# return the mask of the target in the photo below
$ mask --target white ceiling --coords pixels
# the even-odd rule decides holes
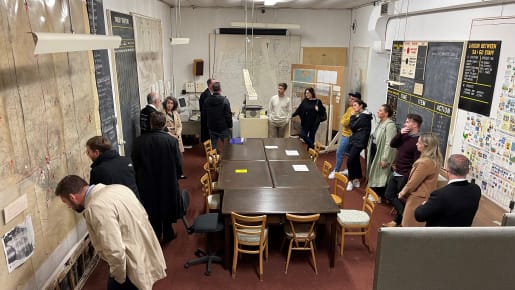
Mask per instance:
[[[357,7],[375,2],[379,2],[381,1],[367,0],[277,0],[280,2],[275,5],[266,7],[273,8],[285,8],[308,9],[348,9]],[[245,0],[160,0],[163,2],[168,4],[174,8],[179,3],[181,7],[222,7],[226,8],[235,7],[245,7]],[[250,8],[253,6],[259,8],[263,7],[263,0],[247,0],[247,7]]]

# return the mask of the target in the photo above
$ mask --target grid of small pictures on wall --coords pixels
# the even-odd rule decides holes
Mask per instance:
[[[81,289],[87,278],[93,270],[98,260],[98,256],[95,255],[94,249],[88,238],[86,238],[83,243],[83,244],[67,262],[65,268],[58,276],[55,282],[48,286],[46,290],[66,290]]]

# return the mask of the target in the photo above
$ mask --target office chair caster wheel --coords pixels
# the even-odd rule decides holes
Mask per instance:
[[[211,271],[205,271],[204,275],[205,273],[205,276],[210,276],[211,275]]]
[[[190,263],[188,262],[187,261],[184,265],[184,269],[185,267],[186,269],[190,267]]]
[[[201,249],[197,249],[194,254],[198,257],[204,256],[203,255],[203,251]]]

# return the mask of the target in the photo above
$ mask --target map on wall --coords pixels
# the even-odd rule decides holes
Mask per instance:
[[[212,76],[221,82],[223,94],[229,98],[232,110],[237,111],[241,106],[245,98],[245,87],[243,75],[243,70],[245,67],[249,71],[253,85],[258,95],[259,103],[266,107],[270,98],[277,93],[277,84],[281,82],[289,83],[291,76],[291,64],[299,63],[300,55],[300,36],[257,36],[210,34],[210,41],[211,52],[210,65],[212,69]]]

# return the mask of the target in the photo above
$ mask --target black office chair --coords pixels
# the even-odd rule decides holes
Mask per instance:
[[[188,261],[184,264],[184,268],[188,268],[192,265],[206,263],[206,268],[205,275],[208,276],[211,274],[211,263],[222,263],[223,261],[222,257],[215,255],[215,252],[211,249],[212,243],[210,235],[224,230],[224,224],[221,215],[218,213],[210,213],[202,214],[197,217],[192,225],[190,225],[186,218],[186,214],[189,207],[190,199],[188,190],[183,190],[181,193],[182,200],[184,208],[183,207],[184,213],[182,219],[183,223],[187,230],[188,234],[199,233],[207,233],[207,250],[200,249],[200,248],[195,251],[195,255],[199,257]]]

